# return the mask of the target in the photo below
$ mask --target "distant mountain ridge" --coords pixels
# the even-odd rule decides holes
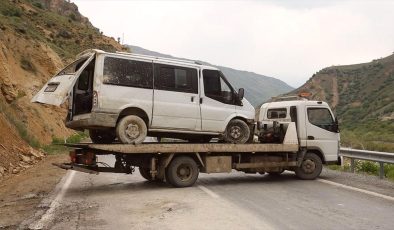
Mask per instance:
[[[246,71],[238,70],[232,68],[221,66],[216,66],[206,62],[202,61],[197,61],[201,63],[219,68],[234,87],[239,88],[245,88],[245,96],[254,107],[269,99],[274,96],[288,92],[294,89],[282,81],[272,77],[269,77],[255,73]],[[131,51],[131,52],[141,54],[161,57],[170,58],[174,58],[182,60],[189,60],[191,59],[180,58],[172,56],[167,54],[163,54],[155,51],[148,50],[138,46],[128,45]]]

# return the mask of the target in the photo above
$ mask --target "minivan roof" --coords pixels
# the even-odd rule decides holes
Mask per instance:
[[[196,67],[204,69],[219,70],[219,69],[212,66],[206,65],[204,65],[196,61],[191,60],[187,60],[172,58],[167,58],[163,57],[146,55],[133,53],[125,52],[115,52],[117,53],[102,51],[104,50],[94,49],[89,49],[84,51],[77,55],[77,57],[85,56],[86,55],[90,53],[101,54],[108,54],[112,56],[127,57],[131,57],[139,59],[155,61],[157,62],[184,66]]]

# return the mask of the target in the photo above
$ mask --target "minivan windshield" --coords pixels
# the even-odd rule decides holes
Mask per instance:
[[[85,62],[89,57],[83,57],[73,62],[66,67],[57,74],[57,76],[60,75],[71,75],[78,71],[80,68]]]

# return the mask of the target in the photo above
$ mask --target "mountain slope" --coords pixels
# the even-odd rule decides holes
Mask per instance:
[[[222,66],[215,66],[220,69],[224,74],[230,82],[233,85],[238,88],[245,88],[245,97],[250,101],[253,106],[256,106],[267,100],[272,97],[284,93],[294,89],[282,81],[274,78],[246,71],[238,70]],[[177,58],[170,55],[164,54],[158,52],[152,51],[136,46],[129,45],[130,50],[134,53],[163,57],[172,58]],[[198,62],[208,65],[214,66],[206,62]],[[183,58],[178,58],[176,59],[187,60]]]
[[[339,66],[334,66],[323,69],[315,74],[302,86],[291,93],[296,93],[304,91],[308,91],[312,93],[312,98],[329,102],[332,107],[336,112],[343,130],[350,132],[354,142],[359,142],[363,140],[370,143],[372,148],[389,149],[394,150],[394,55],[393,55],[367,63],[353,65]],[[350,135],[345,136],[347,139]]]
[[[113,39],[103,36],[97,28],[93,27],[89,21],[79,13],[76,5],[64,0],[20,0],[16,1],[0,0],[0,137],[0,176],[6,172],[10,173],[15,169],[21,168],[19,160],[24,159],[28,163],[26,156],[34,152],[30,147],[40,148],[52,142],[54,138],[66,138],[74,132],[66,128],[63,122],[67,109],[30,103],[30,99],[45,83],[49,78],[74,58],[77,53],[89,48],[98,48],[110,51],[122,50],[122,46]]]

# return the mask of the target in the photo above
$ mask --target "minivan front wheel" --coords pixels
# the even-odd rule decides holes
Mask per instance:
[[[122,143],[129,144],[139,144],[143,142],[147,135],[147,127],[144,121],[144,120],[137,116],[133,115],[129,115],[122,118],[118,123],[116,129],[116,134],[118,138]]]
[[[249,127],[245,121],[238,119],[233,119],[228,124],[223,138],[225,142],[239,144],[243,144],[247,142],[250,136],[250,131]]]

